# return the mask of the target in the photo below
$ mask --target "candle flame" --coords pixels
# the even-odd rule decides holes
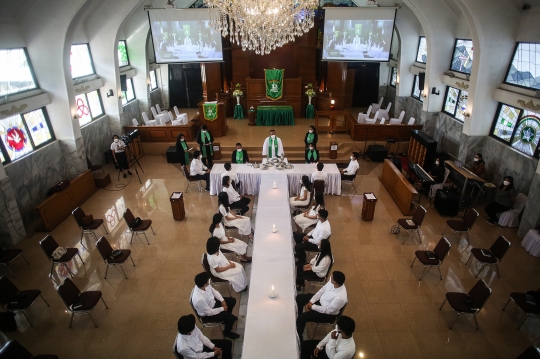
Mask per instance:
[[[274,286],[272,284],[272,291],[274,291]]]

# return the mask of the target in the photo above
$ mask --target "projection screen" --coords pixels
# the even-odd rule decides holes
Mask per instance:
[[[390,52],[396,8],[325,8],[325,14],[323,48],[323,53],[322,60],[331,61],[348,61],[381,62],[388,61]]]
[[[148,13],[156,61],[158,63],[214,62],[223,61],[221,32],[214,30],[210,23],[210,14],[208,9],[149,9]]]

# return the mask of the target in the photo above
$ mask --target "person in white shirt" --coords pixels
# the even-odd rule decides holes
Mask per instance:
[[[331,234],[331,228],[330,224],[327,219],[328,217],[328,212],[324,209],[318,210],[318,220],[316,227],[310,232],[306,236],[302,233],[294,233],[293,237],[296,243],[295,250],[296,255],[298,259],[298,263],[302,264],[306,263],[306,250],[318,251],[318,246],[322,239],[328,239]]]
[[[228,340],[219,340],[215,339],[211,341],[205,336],[196,325],[196,320],[194,314],[190,314],[185,316],[180,317],[177,324],[178,332],[173,349],[185,359],[199,359],[219,357],[220,356],[224,359],[232,359],[232,342]]]
[[[268,158],[274,158],[279,157],[284,155],[283,147],[281,139],[276,136],[276,132],[273,128],[270,132],[270,136],[265,139],[262,150],[262,155]]]
[[[328,174],[323,172],[322,171],[324,167],[324,165],[322,162],[318,162],[317,165],[317,171],[313,172],[311,176],[311,182],[313,183],[317,180],[323,180],[325,183],[325,185],[328,181]]]
[[[297,290],[300,290],[300,287],[304,287],[305,283],[303,282],[307,279],[319,279],[324,278],[327,274],[331,264],[333,260],[330,243],[329,239],[322,239],[319,245],[320,252],[307,264],[297,263],[297,273],[296,280]]]
[[[311,208],[301,213],[294,217],[294,219],[297,229],[297,233],[303,233],[308,227],[317,223],[318,219],[317,214],[320,209],[325,209],[324,194],[321,192],[315,192],[314,199]]]
[[[355,343],[352,336],[355,330],[355,321],[351,318],[344,315],[337,319],[336,329],[331,331],[324,339],[319,342],[316,340],[308,340],[303,342],[301,348],[301,354],[300,359],[311,359],[312,355],[319,359],[349,359],[353,357],[356,351]]]
[[[238,319],[232,312],[236,304],[236,299],[231,297],[224,297],[210,285],[210,276],[205,271],[196,275],[194,279],[196,285],[193,289],[190,297],[190,301],[203,322],[208,323],[213,323],[218,322],[224,324],[224,336],[231,339],[236,339],[241,336],[236,333],[232,332],[232,327]]]
[[[247,290],[247,278],[243,267],[239,263],[228,260],[220,250],[220,243],[219,239],[215,237],[212,237],[208,239],[206,246],[207,252],[207,258],[212,275],[228,281],[235,292],[239,292]]]
[[[328,323],[333,323],[343,307],[348,301],[347,296],[347,291],[344,285],[345,279],[345,275],[339,271],[334,271],[329,281],[315,295],[311,294],[299,294],[295,297],[299,314],[296,321],[297,332],[301,342],[303,339],[303,333],[307,322]],[[304,306],[307,310],[302,313]]]
[[[125,152],[126,146],[124,142],[119,139],[118,135],[112,135],[113,142],[110,147],[114,160],[116,164],[119,168],[123,175],[123,179],[127,177],[123,170],[125,169],[127,170],[127,174],[132,175],[132,174],[129,170],[128,160]]]
[[[244,242],[238,239],[231,237],[227,237],[223,223],[223,215],[220,213],[216,213],[213,217],[212,223],[209,229],[211,235],[218,238],[220,242],[220,248],[234,252],[241,257],[241,262],[251,262],[251,257],[247,256],[247,251],[248,245]]]
[[[228,195],[226,192],[220,192],[218,195],[218,212],[223,215],[223,221],[226,226],[231,226],[237,228],[240,235],[248,235],[250,239],[253,239],[253,231],[251,225],[251,219],[245,216],[241,216],[231,213]]]
[[[250,199],[246,197],[240,196],[231,183],[231,180],[229,176],[224,176],[222,179],[222,191],[227,193],[229,199],[230,209],[239,209],[242,216],[249,211],[248,203],[250,203]]]
[[[356,173],[359,169],[359,165],[357,161],[358,156],[359,156],[357,152],[353,152],[351,156],[350,157],[350,162],[347,168],[346,169],[341,171],[341,180],[354,180]]]
[[[202,155],[200,151],[195,151],[193,154],[193,158],[190,167],[190,176],[196,179],[200,180],[204,180],[206,183],[205,191],[209,191],[210,179],[210,170],[203,164],[202,159]]]
[[[305,206],[309,204],[310,200],[311,187],[311,183],[307,175],[303,175],[300,182],[302,186],[301,187],[299,196],[291,197],[289,199],[291,211],[294,213],[297,206]]]
[[[223,181],[224,176],[229,176],[232,182],[233,180],[234,182],[234,188],[238,191],[240,187],[240,182],[237,174],[232,169],[232,165],[228,162],[224,164],[225,173],[224,171],[221,175],[221,180]]]

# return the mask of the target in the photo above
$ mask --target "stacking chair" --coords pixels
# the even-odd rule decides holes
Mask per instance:
[[[146,112],[142,112],[142,114],[143,120],[146,126],[154,126],[158,125],[156,120],[150,120],[147,115]]]
[[[398,219],[398,227],[402,228],[408,232],[415,231],[418,235],[420,243],[422,243],[421,238],[420,232],[420,228],[427,212],[423,206],[418,206],[415,211],[412,218],[404,218]],[[412,220],[413,224],[407,223],[407,220]],[[403,238],[402,244],[404,244],[405,238]]]
[[[413,117],[411,117],[408,122],[407,125],[414,125],[415,121],[415,118]]]
[[[513,208],[505,212],[500,213],[498,223],[499,226],[514,227],[519,227],[519,217],[525,206],[527,202],[528,197],[523,193],[519,193],[516,198]]]
[[[379,118],[379,111],[378,111],[374,114],[376,115],[372,118],[366,118],[365,121],[366,124],[375,124],[376,122]]]
[[[365,113],[360,113],[358,114],[357,123],[361,124],[364,123],[365,123],[365,119],[369,118],[370,115],[372,110],[372,106],[371,104],[368,108],[367,112],[364,114]]]
[[[176,119],[171,123],[174,125],[186,125],[188,124],[188,120],[187,113],[179,113],[178,107],[174,106],[174,110],[176,115]]]
[[[440,278],[442,281],[442,272],[441,274],[440,266],[445,258],[448,254],[451,247],[450,243],[447,239],[443,237],[439,241],[435,248],[434,248],[432,252],[435,258],[429,258],[427,253],[431,251],[420,250],[415,252],[415,257],[411,265],[411,269],[414,264],[417,258],[421,264],[424,265],[424,269],[419,280],[420,282],[426,272],[432,267],[436,267],[439,271]]]
[[[451,330],[455,322],[460,315],[472,315],[475,321],[477,330],[480,330],[477,322],[476,315],[483,307],[493,291],[487,286],[484,280],[480,279],[468,293],[454,292],[447,292],[446,297],[439,310],[441,310],[447,300],[451,307],[458,315],[449,327]]]
[[[159,104],[156,104],[155,107],[159,115],[160,114],[165,113],[168,111],[164,110],[161,109]]]
[[[157,110],[152,106],[151,107],[151,111],[154,118],[155,120],[158,115],[159,114]]]
[[[107,277],[108,269],[111,267],[118,268],[119,266],[126,279],[128,279],[122,266],[126,261],[129,257],[131,259],[133,266],[136,266],[131,256],[131,250],[127,249],[118,249],[123,253],[115,258],[111,258],[111,255],[114,251],[107,239],[105,237],[101,237],[95,244],[107,267],[104,279],[108,278]]]
[[[138,126],[138,123],[136,119],[134,118],[133,117],[132,122],[133,126]]]
[[[355,186],[354,182],[357,176],[358,170],[355,173],[354,178],[351,180],[345,180],[341,179],[341,183],[351,184],[351,193],[354,190],[355,195],[357,192],[357,190]]]
[[[465,214],[462,220],[447,220],[447,225],[442,234],[443,234],[449,226],[454,232],[453,236],[451,237],[450,241],[453,242],[454,237],[457,233],[462,234],[460,233],[465,233],[468,244],[470,245],[470,242],[468,234],[472,228],[475,222],[479,215],[477,211],[473,208],[469,208]]]
[[[191,183],[197,183],[198,188],[199,192],[202,192],[202,185],[201,180],[199,180],[191,176],[189,167],[187,166],[183,166],[185,167],[184,172],[185,173],[188,184],[186,188],[185,192],[187,192]]]
[[[431,201],[436,195],[437,190],[442,189],[443,189],[445,183],[450,173],[450,170],[447,168],[445,168],[445,172],[443,181],[441,183],[437,183],[430,186],[429,194],[430,200]]]
[[[504,236],[499,236],[493,244],[489,249],[473,248],[471,249],[471,253],[466,263],[467,265],[473,255],[482,265],[475,277],[477,278],[485,266],[490,265],[495,265],[497,272],[498,277],[500,280],[500,275],[498,265],[508,250],[511,244]]]
[[[57,289],[57,291],[66,306],[68,311],[71,312],[71,318],[69,328],[72,328],[73,318],[75,314],[88,314],[94,325],[97,329],[97,326],[90,313],[101,299],[106,308],[109,309],[102,297],[102,291],[89,291],[81,292],[77,286],[73,282],[70,278],[66,278]],[[77,308],[73,308],[77,302],[83,305]]]
[[[50,307],[48,303],[42,295],[40,290],[36,289],[26,290],[21,291],[6,277],[0,277],[0,304],[5,311],[17,313],[22,313],[32,328],[33,326],[26,315],[24,310],[30,307],[35,301],[39,297]]]
[[[93,172],[94,173],[101,169],[104,174],[103,166],[101,165],[93,165],[87,156],[86,155],[87,167],[87,168]]]
[[[123,217],[131,234],[130,243],[131,245],[134,235],[144,234],[148,245],[150,245],[147,237],[145,232],[150,228],[155,236],[152,226],[152,220],[146,219],[141,220],[141,223],[134,227],[132,225],[136,219],[129,208],[126,208]]]
[[[203,268],[208,274],[213,285],[216,286],[220,285],[222,286],[224,285],[227,289],[230,297],[231,295],[230,285],[228,281],[217,277],[212,274],[208,261],[206,253],[203,253],[202,258],[202,264]]]
[[[49,275],[52,279],[53,270],[55,265],[64,265],[71,277],[73,277],[73,274],[69,268],[70,267],[66,264],[75,258],[74,257],[76,254],[84,265],[84,262],[81,257],[77,248],[65,248],[67,252],[59,259],[54,259],[52,255],[59,246],[52,236],[48,235],[38,243],[39,244],[47,257],[51,262],[51,270]]]
[[[9,248],[11,249],[4,248],[0,248],[0,264],[5,265],[11,274],[14,279],[16,277],[15,276],[9,267],[9,263],[16,259],[20,254],[25,261],[29,266],[29,263],[25,257],[22,253],[22,250],[17,248]]]
[[[401,111],[401,112],[398,118],[391,118],[389,124],[393,125],[394,124],[401,124],[403,120],[405,113],[405,111]]]
[[[93,219],[90,223],[86,224],[83,223],[83,220],[86,215],[84,211],[78,206],[72,213],[73,216],[77,224],[81,230],[81,236],[80,241],[81,245],[84,233],[89,233],[93,235],[97,239],[95,232],[95,230],[101,226],[102,226],[107,234],[109,233],[104,225],[103,219]]]
[[[25,347],[16,340],[11,340],[0,349],[0,359],[15,359],[13,358],[20,359],[58,359],[58,356],[54,355],[49,355],[45,354],[33,356]]]
[[[337,323],[337,321],[342,315],[346,308],[348,303],[345,303],[343,307],[340,310],[333,323],[319,323],[317,322],[311,339],[313,339],[314,338],[318,328],[320,326],[334,329]]]
[[[380,109],[380,114],[381,118],[385,119],[389,119],[389,112],[391,108],[392,104],[392,102],[389,102],[386,109]]]
[[[305,250],[306,254],[306,262],[310,263],[309,262],[311,259],[313,257],[318,253],[320,252],[320,249],[316,248],[318,249],[311,249]],[[331,235],[330,234],[327,238],[330,242],[331,236]]]
[[[222,338],[225,339],[223,331],[222,322],[204,322],[198,313],[192,302],[193,293],[194,289],[193,289],[190,295],[189,303],[193,311],[195,316],[201,325],[202,329],[207,328],[214,328],[219,327],[220,330],[222,335]]]
[[[308,284],[304,286],[304,293],[310,293],[309,289],[310,290],[311,286],[320,286],[320,287],[324,286],[327,281],[328,281],[330,276],[332,272],[332,268],[334,263],[334,258],[332,258],[332,260],[328,269],[327,274],[323,277],[322,278],[316,277],[318,278],[312,277],[310,278],[305,280],[305,284]]]
[[[519,325],[517,329],[518,331],[521,327],[529,317],[540,317],[540,290],[534,292],[531,291],[526,293],[512,292],[509,299],[502,310],[503,312],[511,300],[515,303],[522,312],[527,313]],[[528,302],[528,296],[531,296],[532,301],[531,303],[530,298]]]

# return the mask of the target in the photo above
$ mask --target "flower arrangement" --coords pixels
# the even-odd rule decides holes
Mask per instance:
[[[243,92],[241,90],[241,84],[239,83],[237,83],[235,87],[236,88],[233,92],[233,96],[236,97],[241,97],[243,96]]]
[[[255,112],[255,109],[252,105],[249,109],[249,112]]]
[[[316,93],[314,89],[313,90],[313,85],[310,83],[304,87],[308,89],[305,92],[305,94],[309,97],[315,97],[316,95]]]

